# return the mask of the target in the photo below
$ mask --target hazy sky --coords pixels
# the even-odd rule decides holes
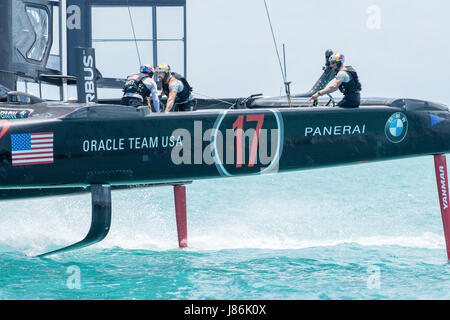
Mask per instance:
[[[450,104],[447,74],[450,49],[450,22],[448,18],[450,3],[442,0],[397,0],[393,1],[383,0],[346,0],[334,1],[266,0],[280,51],[282,44],[286,43],[287,77],[292,82],[291,93],[307,92],[320,75],[326,49],[330,48],[345,55],[347,64],[352,65],[359,73],[363,88],[362,96],[380,96],[421,98]],[[211,0],[187,0],[188,30],[188,76],[194,88],[206,94],[217,97],[244,96],[261,92],[267,95],[279,95],[282,84],[281,74],[272,39],[263,0],[229,1]]]
[[[286,44],[287,78],[292,82],[291,89],[292,94],[308,91],[321,74],[325,50],[330,48],[345,55],[347,64],[352,66],[358,71],[363,88],[362,95],[366,97],[371,96],[420,98],[450,104],[447,74],[450,49],[450,22],[448,18],[450,2],[441,0],[358,0],[308,0],[266,0],[268,5],[280,53],[282,44]],[[263,0],[187,0],[187,77],[196,92],[215,97],[243,97],[256,93],[267,95],[279,95],[283,84]],[[124,77],[137,71],[139,63],[134,42],[110,43],[95,43],[97,66],[105,76]],[[93,16],[93,33],[96,38],[132,38],[132,31],[127,8],[111,9],[103,16],[94,7]],[[182,10],[170,8],[158,8],[158,37],[163,38],[182,38]],[[158,50],[158,63],[169,63],[178,71],[182,71],[182,43],[162,41]],[[138,38],[151,38],[151,10],[147,8],[130,8]],[[152,41],[144,41],[139,43],[142,63],[152,63]],[[119,97],[122,92],[100,91],[100,97],[115,95]]]

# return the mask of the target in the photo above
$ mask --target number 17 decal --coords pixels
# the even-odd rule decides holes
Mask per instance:
[[[259,139],[260,131],[263,125],[264,119],[264,114],[258,114],[254,115],[252,114],[246,116],[246,122],[257,122],[255,132],[252,141],[252,146],[251,146],[249,162],[248,167],[253,167],[256,162],[257,151]],[[243,160],[242,157],[242,143],[243,135],[244,115],[240,115],[233,124],[232,130],[237,129],[236,134],[236,168],[242,167]]]
[[[0,130],[1,128],[0,135],[0,140],[8,130],[10,126],[8,120],[0,120]]]

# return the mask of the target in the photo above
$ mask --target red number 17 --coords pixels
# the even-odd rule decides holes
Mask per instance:
[[[257,122],[255,133],[253,138],[252,143],[249,161],[248,167],[253,167],[256,161],[257,151],[260,131],[263,125],[264,119],[264,114],[260,114],[254,115],[246,115],[246,122]],[[242,167],[242,138],[244,119],[244,115],[240,115],[234,123],[232,129],[237,129],[236,136],[236,167],[238,168]]]

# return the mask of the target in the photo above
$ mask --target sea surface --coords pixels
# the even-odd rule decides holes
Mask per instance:
[[[261,176],[196,181],[187,187],[188,225],[188,249],[178,249],[172,187],[162,187],[113,192],[113,213],[111,230],[105,241],[88,248],[43,258],[32,256],[81,240],[90,228],[90,194],[27,200],[1,201],[0,206],[0,299],[210,299],[272,300],[331,299],[450,299],[450,264],[447,259],[432,156],[423,157]]]

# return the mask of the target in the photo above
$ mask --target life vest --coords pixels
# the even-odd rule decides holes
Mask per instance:
[[[344,82],[339,86],[339,90],[345,95],[350,95],[358,93],[361,91],[361,84],[358,77],[356,70],[349,66],[344,67],[346,68],[345,72],[347,72],[350,76],[350,81],[345,83]]]
[[[144,99],[149,96],[150,96],[150,91],[145,85],[142,81],[146,78],[150,76],[144,73],[139,73],[129,76],[128,76],[127,80],[125,83],[123,90],[124,93],[136,93],[142,96],[143,100]]]
[[[165,80],[162,85],[163,92],[164,92],[166,96],[169,96],[169,86],[171,82],[175,79],[180,81],[182,82],[184,87],[182,91],[177,93],[175,101],[175,103],[182,103],[187,101],[193,89],[192,88],[184,77],[177,73],[173,72],[172,71],[172,75],[167,82]]]

